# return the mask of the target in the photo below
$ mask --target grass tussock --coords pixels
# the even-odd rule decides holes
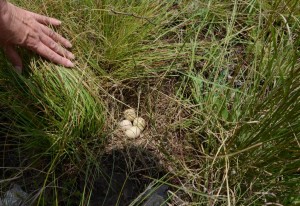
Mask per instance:
[[[93,96],[96,88],[92,88],[92,76],[88,75],[89,80],[85,81],[86,74],[73,70],[69,70],[62,68],[58,68],[45,67],[42,71],[38,69],[33,70],[29,78],[15,74],[12,69],[2,69],[2,78],[1,96],[2,100],[1,105],[3,118],[3,122],[1,126],[1,132],[6,138],[3,147],[3,151],[12,149],[16,150],[14,155],[18,156],[23,159],[25,154],[27,157],[25,170],[30,167],[35,167],[49,175],[55,170],[55,165],[59,164],[66,157],[76,162],[83,164],[81,159],[75,159],[74,150],[80,150],[89,158],[89,150],[85,150],[85,144],[92,142],[103,142],[103,133],[105,115],[101,101]],[[47,184],[47,177],[44,183]]]
[[[18,177],[22,174],[26,186],[34,182],[35,187],[27,189],[33,193],[32,200],[39,205],[88,205],[93,194],[93,184],[97,175],[106,167],[98,161],[103,154],[119,147],[137,146],[149,150],[159,158],[159,163],[167,174],[161,179],[155,179],[153,184],[166,184],[170,186],[169,203],[175,205],[295,205],[299,203],[300,133],[299,121],[300,69],[299,55],[300,5],[297,0],[271,1],[211,1],[176,1],[123,0],[119,1],[29,1],[14,1],[18,5],[62,19],[65,24],[59,31],[72,41],[77,59],[76,68],[71,70],[52,65],[31,54],[23,53],[27,66],[24,75],[15,74],[2,54],[1,58],[0,89],[1,102],[0,127],[3,168],[0,173],[5,180],[2,188],[8,188],[11,177]],[[148,123],[146,130],[139,139],[130,140],[116,132],[117,123],[122,117],[122,110],[128,106],[135,107]],[[135,159],[131,155],[127,163],[129,168],[128,177],[142,168],[134,165]],[[16,172],[12,172],[8,155],[12,153],[16,160],[13,168],[18,168]],[[37,180],[26,172],[33,168],[39,171]],[[142,194],[131,204],[140,206]]]

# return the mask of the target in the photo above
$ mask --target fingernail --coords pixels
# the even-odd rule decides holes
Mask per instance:
[[[22,67],[18,66],[14,66],[15,70],[18,74],[21,74],[22,72]]]
[[[68,41],[66,46],[69,48],[73,47],[72,46],[72,44]]]
[[[60,20],[54,19],[54,21],[56,25],[60,25],[62,22]]]
[[[66,66],[69,67],[74,67],[74,64],[70,61],[68,59]]]
[[[71,53],[69,57],[71,58],[69,59],[73,59],[71,60],[75,59],[75,58],[74,54]]]

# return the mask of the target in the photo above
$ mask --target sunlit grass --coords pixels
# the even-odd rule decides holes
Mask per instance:
[[[212,197],[207,200],[212,205],[221,202],[228,204],[260,204],[264,201],[271,201],[288,202],[289,198],[299,194],[299,128],[298,124],[299,118],[299,86],[297,78],[299,78],[299,52],[296,45],[299,40],[299,21],[295,21],[296,10],[290,5],[299,6],[296,1],[290,1],[286,4],[281,4],[279,0],[270,5],[253,1],[241,3],[236,2],[226,4],[211,2],[211,11],[206,13],[204,21],[210,26],[204,29],[200,24],[198,33],[210,39],[209,45],[201,44],[197,38],[193,39],[194,49],[190,63],[190,71],[185,74],[186,85],[182,86],[181,96],[186,96],[187,91],[192,92],[188,98],[194,106],[194,120],[191,125],[192,131],[190,135],[194,137],[189,141],[198,152],[199,158],[205,161],[199,163],[199,167],[204,164],[202,172],[196,175],[199,182]],[[211,17],[217,25],[209,24]],[[227,14],[224,11],[223,5],[227,7]],[[197,67],[197,62],[201,63],[201,67]],[[224,16],[219,17],[220,10]],[[213,197],[220,197],[219,201]]]

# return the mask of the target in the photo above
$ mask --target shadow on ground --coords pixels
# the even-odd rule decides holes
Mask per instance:
[[[91,196],[88,195],[89,202],[82,205],[97,206],[125,206],[129,205],[154,206],[164,206],[168,198],[167,193],[169,187],[160,183],[153,184],[158,180],[164,180],[166,173],[163,168],[159,163],[159,159],[155,156],[154,152],[138,147],[133,147],[120,150],[114,150],[107,154],[103,155],[100,160],[100,172],[90,174],[88,181],[83,176],[76,173],[72,176],[64,174],[59,180],[57,189],[58,193],[58,205],[68,205],[73,206],[81,204],[85,187],[87,193],[92,190]],[[17,205],[21,202],[25,205],[35,205],[38,198],[39,190],[44,183],[46,177],[37,169],[44,166],[33,165],[25,157],[21,158],[15,147],[11,147],[4,143],[6,138],[0,138],[0,150],[1,148],[0,158],[2,161],[0,172],[0,179],[8,181],[0,181],[0,198],[4,198],[13,189],[18,187],[18,191],[26,193],[26,199],[14,198],[16,203],[10,206]],[[45,198],[44,205],[53,205],[52,198],[53,192],[52,187],[47,187],[45,191]],[[64,166],[63,162],[58,165],[58,170]],[[23,165],[32,165],[30,169]],[[50,179],[48,185],[54,185]],[[47,157],[43,161],[47,162]],[[9,202],[12,202],[10,197]]]
[[[101,172],[95,180],[93,190],[90,206],[112,206],[116,205],[120,206],[124,206],[128,205],[145,191],[153,181],[153,179],[160,179],[165,176],[163,169],[158,164],[159,160],[149,151],[139,148],[128,148],[130,149],[119,150],[115,150],[110,154],[104,156],[101,161],[102,167],[103,168]],[[154,192],[160,192],[162,196],[166,196],[167,190],[167,186],[158,186]],[[148,198],[144,198],[145,201],[140,201],[133,205],[153,205],[151,204],[146,204]],[[157,205],[163,205],[162,203]]]

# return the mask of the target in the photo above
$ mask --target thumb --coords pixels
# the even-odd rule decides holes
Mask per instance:
[[[15,49],[12,45],[9,45],[5,47],[5,53],[7,56],[7,57],[11,63],[12,63],[14,67],[16,72],[18,73],[22,73],[22,67],[23,67],[21,58]]]

